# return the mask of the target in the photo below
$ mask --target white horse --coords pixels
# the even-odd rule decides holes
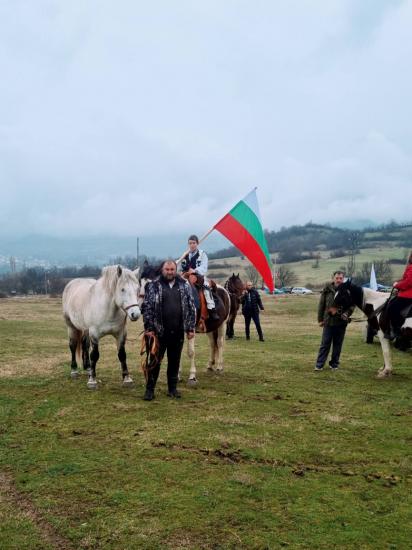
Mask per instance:
[[[335,305],[346,310],[350,305],[355,305],[363,311],[367,316],[369,321],[376,319],[377,321],[376,325],[377,333],[381,346],[383,355],[384,365],[378,372],[377,377],[382,378],[389,377],[392,373],[392,366],[389,340],[385,338],[382,330],[379,326],[380,309],[390,297],[390,293],[384,293],[354,285],[350,280],[346,280],[338,289],[335,295]],[[401,329],[407,332],[408,328],[412,333],[412,318],[407,318]]]
[[[226,328],[227,321],[230,313],[230,296],[226,289],[219,285],[217,285],[216,295],[216,310],[219,320],[217,321],[211,321],[207,320],[205,324],[210,346],[209,358],[207,366],[207,371],[212,372],[222,373],[224,368],[223,361],[223,356]],[[197,377],[195,354],[195,338],[187,339],[187,355],[190,361],[190,370],[187,385],[196,386],[198,382]],[[143,269],[141,278],[140,299],[144,299],[146,284],[155,278],[159,274],[159,270],[147,264]],[[181,365],[179,371],[179,380],[181,380]],[[198,310],[197,317],[201,313]]]
[[[132,385],[133,381],[129,374],[126,362],[125,344],[127,335],[126,326],[127,317],[132,321],[136,321],[141,314],[138,298],[140,291],[140,284],[138,280],[139,269],[134,271],[118,266],[108,266],[103,268],[102,275],[98,280],[77,278],[69,282],[66,286],[63,293],[63,310],[64,318],[68,328],[69,342],[72,357],[71,364],[71,378],[78,377],[77,360],[83,359],[83,368],[90,375],[86,386],[91,389],[97,389],[96,370],[96,364],[99,358],[98,340],[105,335],[113,335],[117,341],[118,357],[122,367],[123,385],[128,386]],[[89,357],[90,342],[92,350]]]

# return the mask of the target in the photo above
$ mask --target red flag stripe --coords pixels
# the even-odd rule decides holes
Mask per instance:
[[[224,218],[217,223],[214,228],[220,232],[238,248],[250,261],[255,267],[262,277],[268,288],[271,293],[274,289],[272,273],[266,257],[259,244],[249,232],[234,218],[228,213]]]

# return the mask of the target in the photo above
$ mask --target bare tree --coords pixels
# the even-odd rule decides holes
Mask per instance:
[[[245,272],[247,279],[251,281],[254,287],[256,287],[258,283],[259,278],[259,274],[255,267],[250,264],[245,268]]]
[[[389,262],[384,260],[377,260],[373,262],[377,281],[382,284],[390,285],[393,281],[393,273],[392,268]],[[359,282],[364,283],[369,282],[372,264],[372,262],[364,262],[360,270],[356,274],[356,278]]]
[[[277,270],[275,278],[275,281],[278,287],[290,286],[296,283],[297,279],[295,272],[286,266],[280,265]]]

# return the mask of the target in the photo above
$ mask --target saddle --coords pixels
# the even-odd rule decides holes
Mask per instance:
[[[390,333],[391,321],[389,313],[389,305],[396,296],[391,296],[384,304],[377,309],[370,318],[368,314],[369,322],[376,329],[381,328],[384,333]],[[405,307],[400,313],[402,318],[406,319],[412,317],[412,304]],[[377,321],[377,317],[380,313],[379,322]],[[376,327],[373,325],[377,325]]]
[[[204,293],[204,277],[198,274],[192,273],[183,273],[182,275],[189,283],[194,291],[193,295],[197,311],[196,332],[207,332],[206,325],[205,324],[209,317],[209,312],[208,312],[206,299]],[[209,280],[209,286],[216,303],[216,284],[214,280]]]

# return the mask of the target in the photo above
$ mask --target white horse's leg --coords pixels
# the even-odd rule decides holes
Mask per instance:
[[[218,329],[218,333],[217,340],[215,348],[215,354],[217,366],[216,371],[220,373],[223,372],[223,356],[225,337],[226,327],[226,323],[223,323]]]
[[[122,372],[123,386],[130,387],[134,385],[134,382],[132,378],[129,373],[126,360],[126,353],[125,349],[126,337],[127,335],[126,330],[123,330],[116,336],[118,353],[118,358],[121,364]]]
[[[378,336],[381,346],[383,355],[384,363],[384,367],[379,370],[377,376],[379,378],[384,378],[390,376],[392,372],[391,355],[390,349],[389,340],[385,339],[383,332],[380,329],[378,332]]]
[[[71,371],[70,375],[73,380],[79,376],[78,367],[78,362],[80,353],[81,339],[81,332],[72,326],[68,326],[69,345],[71,353]]]
[[[90,373],[87,384],[87,388],[92,390],[97,389],[96,369],[96,365],[99,358],[98,338],[91,335],[92,350],[90,354],[90,362],[91,360],[90,369]]]
[[[190,370],[189,374],[188,385],[189,385],[193,386],[197,384],[196,370],[195,359],[195,337],[188,339],[187,351],[188,357],[190,361]]]
[[[207,367],[208,372],[209,371],[214,371],[215,359],[215,347],[214,334],[212,333],[207,333],[207,334],[209,341],[210,346],[209,347],[209,359]]]

